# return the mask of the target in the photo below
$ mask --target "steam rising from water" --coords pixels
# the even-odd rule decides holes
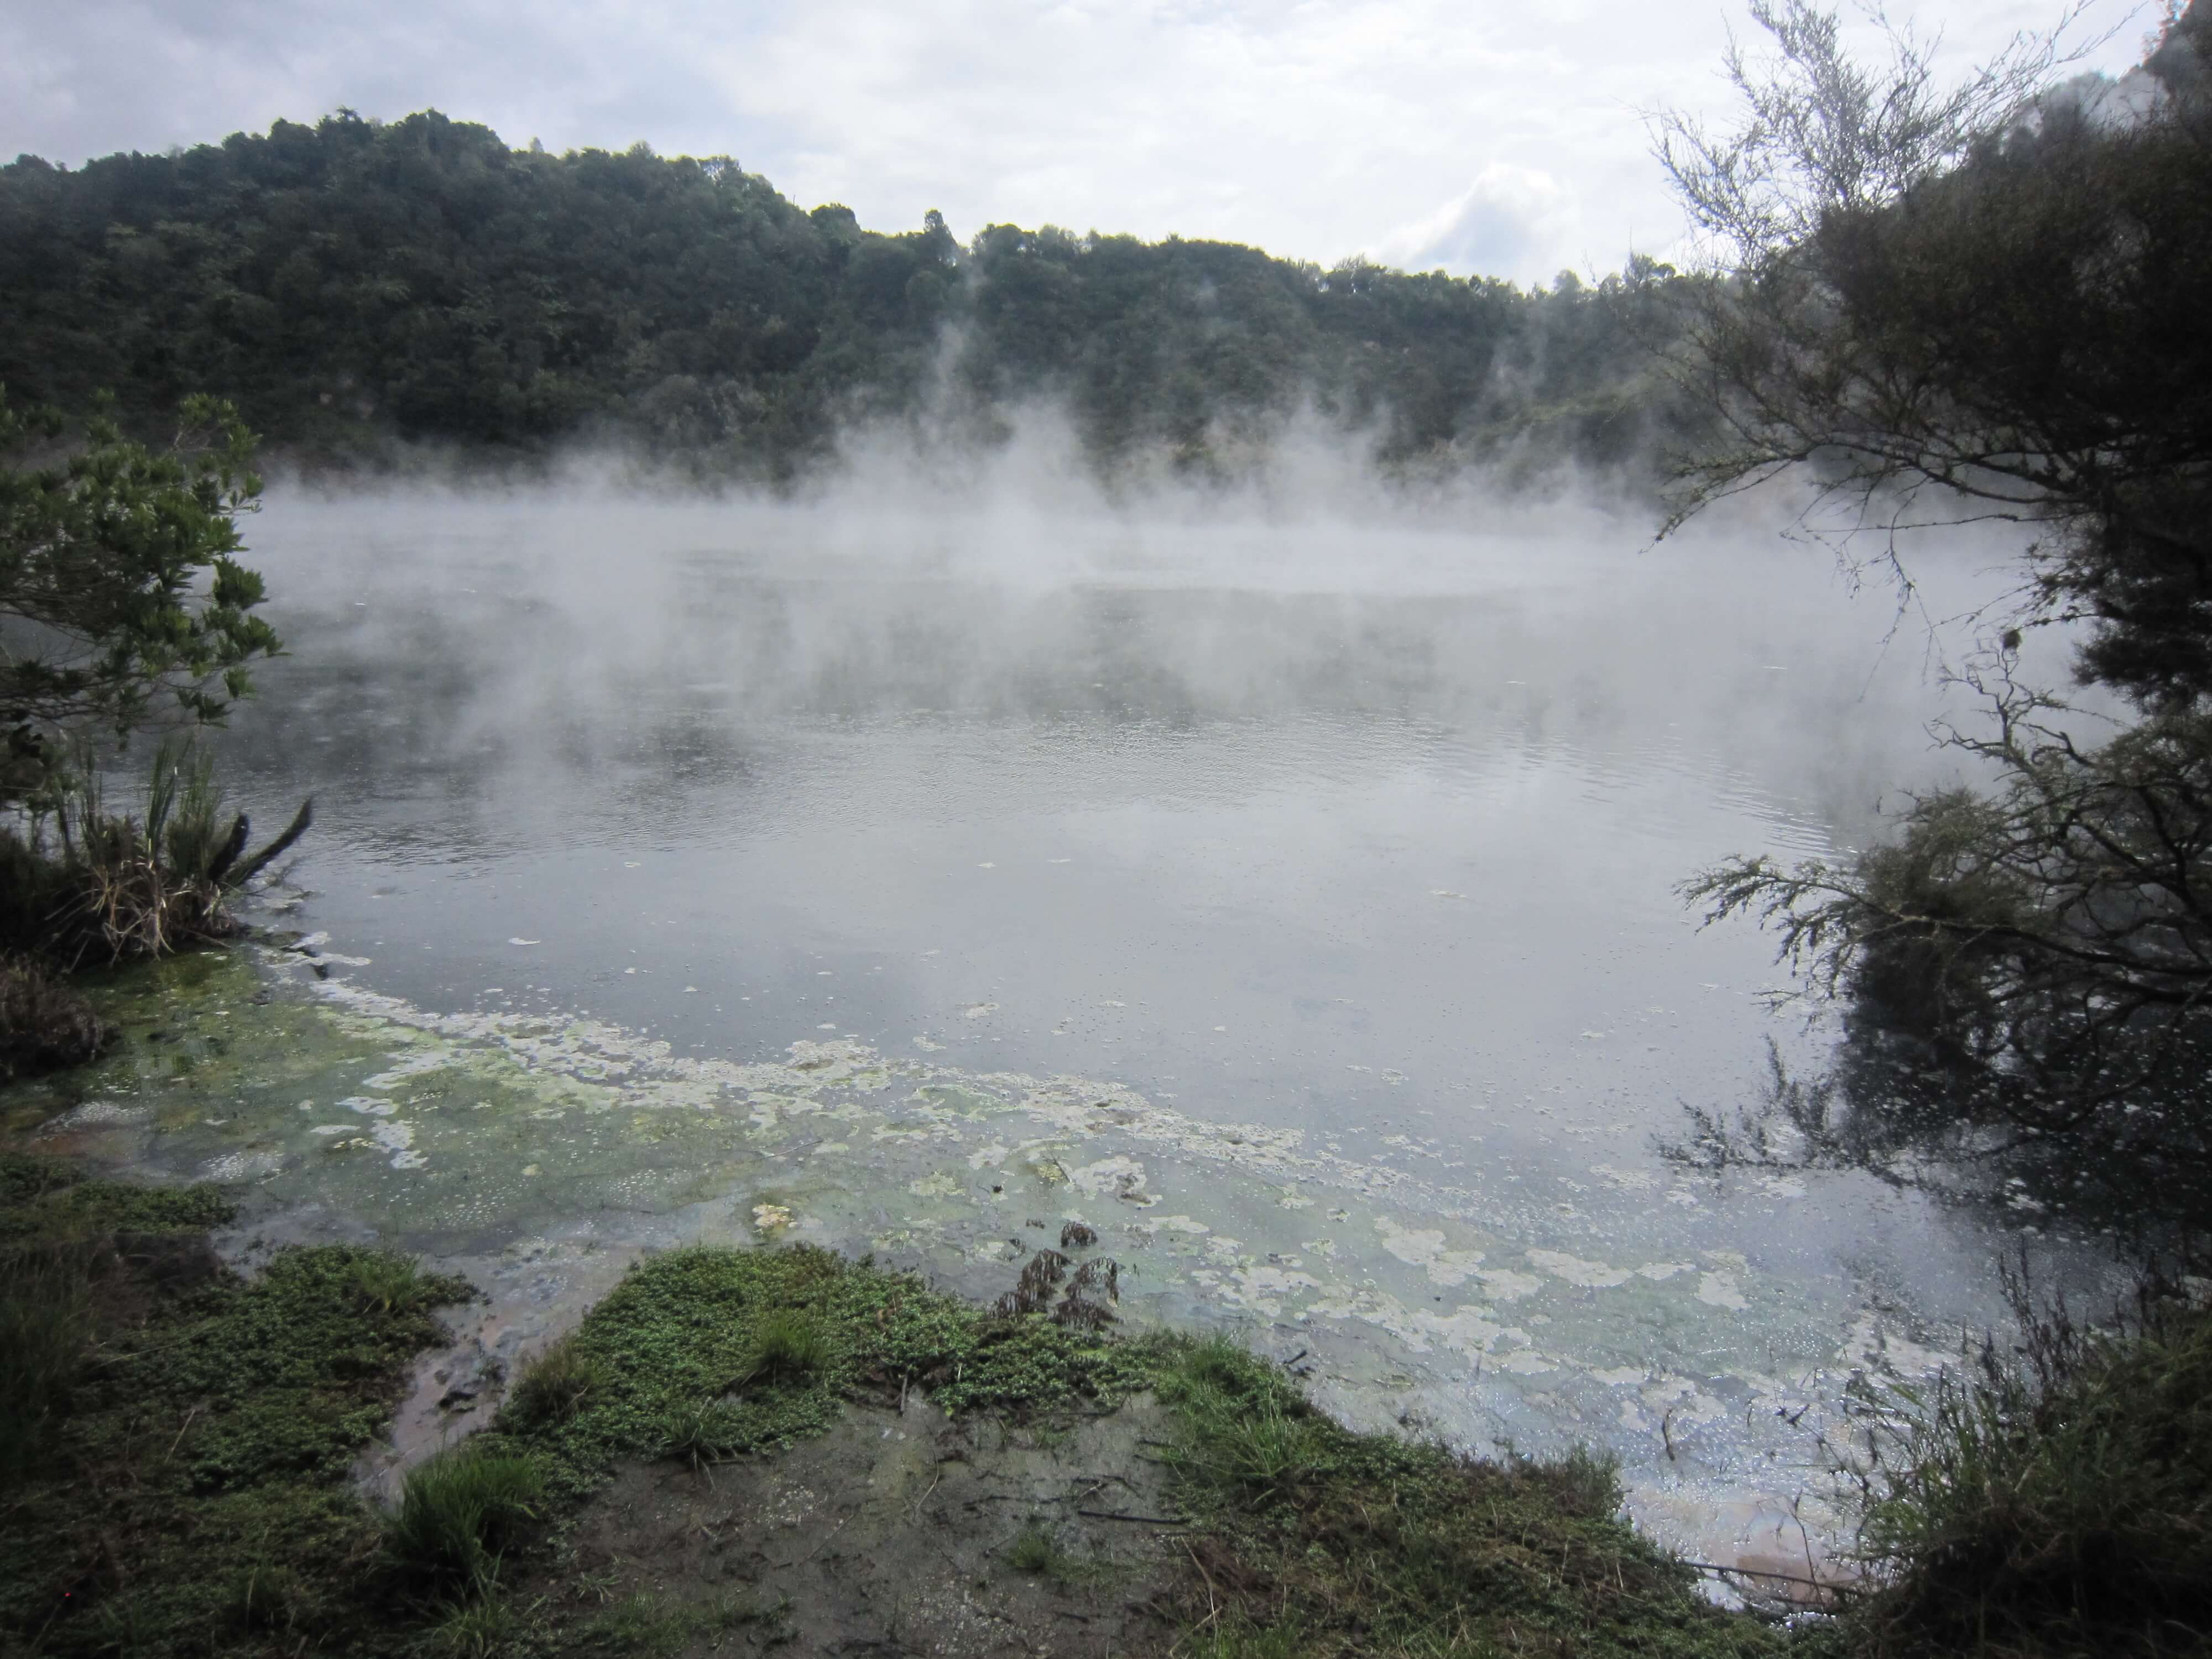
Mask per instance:
[[[1511,1410],[1633,1447],[1654,1513],[1683,1473],[1651,1461],[1655,1423],[1675,1405],[1723,1423],[1735,1398],[1788,1392],[1777,1367],[1832,1358],[1877,1306],[1904,1334],[1986,1316],[1983,1224],[1837,1177],[1692,1192],[1656,1152],[1689,1103],[1729,1110],[1759,1086],[1769,1045],[1816,1059],[1826,1036],[1765,1012],[1770,945],[1749,929],[1696,930],[1673,884],[1732,851],[1827,854],[1875,832],[1884,790],[1948,781],[1923,727],[1947,702],[1929,666],[1970,649],[1970,630],[1929,624],[1986,596],[2001,543],[1931,549],[1911,613],[1758,526],[1717,522],[1648,551],[1646,520],[1589,503],[1491,500],[1469,481],[1395,492],[1324,448],[1284,450],[1240,487],[1101,490],[1042,428],[958,477],[890,440],[854,441],[836,488],[808,500],[636,495],[586,479],[527,493],[279,494],[253,537],[291,657],[231,734],[227,769],[266,814],[316,791],[319,823],[295,915],[328,939],[340,982],[407,1025],[483,1035],[599,1021],[665,1066],[782,1066],[802,1042],[915,1088],[963,1087],[1027,1113],[1042,1079],[1139,1115],[1085,1125],[1085,1169],[1125,1158],[1161,1174],[1220,1144],[1295,1149],[1260,1190],[1180,1175],[1188,1316],[1324,1317],[1527,1369],[1579,1348],[1574,1389],[1516,1383]],[[967,1200],[914,1173],[849,1199],[851,1239],[888,1237]],[[1343,1170],[1396,1170],[1387,1213],[1358,1215],[1358,1245],[1297,1217]],[[618,1243],[626,1151],[601,1137],[568,1154],[617,1203],[589,1225]],[[1735,1382],[1688,1375],[1684,1322],[1728,1326]],[[732,1094],[712,1126],[738,1164],[783,1155]],[[427,1124],[388,1153],[450,1166],[467,1145]],[[1497,1310],[1527,1279],[1561,1304],[1515,1326]],[[930,1238],[975,1266],[990,1230]],[[1435,1419],[1474,1433],[1445,1377]],[[961,1161],[988,1186],[981,1140]]]

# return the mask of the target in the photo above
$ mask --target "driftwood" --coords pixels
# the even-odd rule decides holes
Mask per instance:
[[[222,885],[234,889],[241,887],[289,848],[306,833],[313,820],[313,801],[310,796],[303,803],[284,832],[222,878]],[[242,846],[246,822],[242,813],[234,831],[234,839]]]
[[[244,853],[249,837],[250,823],[246,813],[240,812],[235,817],[231,830],[223,845],[210,861],[206,872],[207,880],[218,885],[223,884],[225,875]]]

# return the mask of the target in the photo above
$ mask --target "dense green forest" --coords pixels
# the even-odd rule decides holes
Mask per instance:
[[[1547,291],[1347,262],[1329,270],[1231,244],[988,227],[963,248],[933,211],[915,232],[876,234],[836,204],[804,211],[731,160],[511,149],[489,130],[427,112],[388,125],[344,113],[164,155],[116,155],[72,170],[24,156],[0,173],[0,380],[14,399],[77,411],[112,388],[125,426],[152,430],[191,392],[228,397],[280,453],[320,464],[377,464],[425,441],[527,456],[574,440],[621,442],[705,472],[787,477],[822,455],[854,418],[909,419],[951,436],[992,436],[1025,400],[1062,400],[1100,465],[1163,451],[1186,465],[1221,467],[1303,406],[1370,434],[1387,463],[1421,465],[1478,456],[1638,465],[1683,411],[1647,350],[1680,278],[1645,259],[1595,285],[1565,275]]]

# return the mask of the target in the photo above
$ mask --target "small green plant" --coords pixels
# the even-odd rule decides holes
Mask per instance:
[[[475,1599],[449,1603],[432,1630],[432,1641],[437,1651],[457,1659],[489,1659],[509,1644],[519,1632],[520,1621],[508,1601],[495,1594],[487,1594]]]
[[[534,1425],[562,1422],[574,1418],[590,1398],[605,1389],[611,1375],[606,1366],[581,1346],[577,1333],[572,1332],[550,1344],[524,1366],[510,1395],[509,1409],[520,1422]]]
[[[231,1598],[232,1612],[240,1628],[253,1632],[272,1632],[288,1629],[295,1623],[302,1596],[297,1577],[290,1569],[264,1559],[257,1559],[240,1571]]]
[[[1031,1527],[1018,1536],[1007,1550],[1006,1561],[1015,1571],[1033,1576],[1054,1576],[1062,1564],[1062,1553],[1050,1535],[1041,1528]]]
[[[482,1449],[471,1443],[437,1454],[405,1476],[400,1504],[386,1521],[386,1548],[394,1563],[414,1577],[481,1595],[496,1582],[501,1555],[527,1522],[536,1518],[544,1490],[544,1476],[534,1461],[513,1452]]]
[[[1624,1496],[1619,1476],[1620,1463],[1619,1455],[1578,1442],[1560,1456],[1537,1466],[1549,1481],[1562,1508],[1569,1513],[1596,1518],[1607,1518],[1620,1512]]]
[[[696,1638],[762,1620],[764,1614],[750,1599],[732,1593],[697,1604],[674,1603],[648,1593],[637,1591],[586,1620],[572,1632],[574,1639],[586,1650],[640,1655],[648,1659],[667,1659]]]
[[[746,1438],[740,1409],[721,1400],[679,1405],[667,1416],[666,1454],[689,1463],[696,1469],[725,1460],[744,1443]]]
[[[1285,1620],[1271,1626],[1261,1626],[1239,1615],[1214,1620],[1187,1650],[1197,1659],[1297,1659],[1303,1650],[1299,1628],[1294,1620]]]
[[[345,1288],[356,1309],[366,1312],[392,1312],[416,1303],[424,1295],[425,1285],[420,1268],[414,1259],[386,1251],[363,1255],[348,1266]]]
[[[808,1380],[827,1368],[836,1358],[836,1348],[814,1319],[798,1310],[779,1310],[768,1313],[760,1322],[735,1381],[739,1383],[799,1382]]]

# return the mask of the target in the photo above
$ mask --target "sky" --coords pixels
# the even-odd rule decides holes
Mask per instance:
[[[119,149],[162,150],[348,107],[386,120],[428,107],[490,125],[514,145],[623,148],[641,139],[663,154],[731,155],[804,207],[842,201],[872,229],[910,229],[933,207],[963,240],[992,222],[1242,241],[1325,264],[1358,253],[1403,266],[1535,281],[1615,270],[1631,251],[1668,257],[1684,228],[1650,155],[1644,112],[1663,106],[1726,115],[1719,64],[1731,30],[1751,33],[1746,0],[0,0],[0,157],[29,152],[69,166]],[[1920,6],[1917,21],[1942,33],[1943,61],[1963,68],[2057,16],[2057,5],[1958,0]],[[2082,36],[2112,35],[2084,63],[2115,73],[2138,59],[2152,9],[2124,0],[2087,0]]]

